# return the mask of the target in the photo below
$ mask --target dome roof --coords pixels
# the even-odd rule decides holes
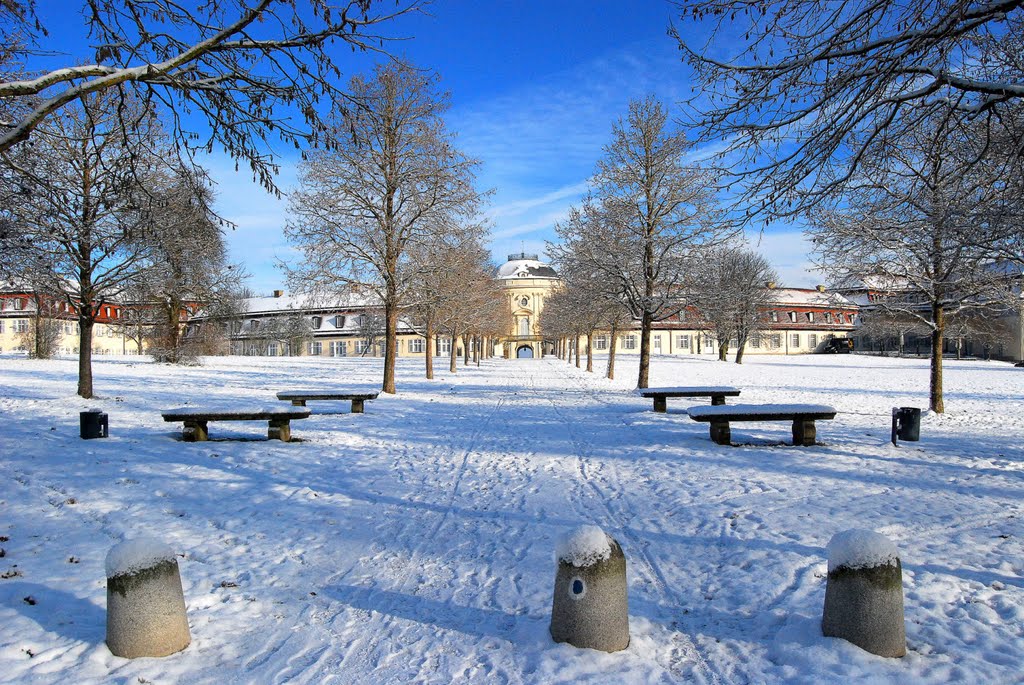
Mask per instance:
[[[528,278],[557,278],[557,274],[553,268],[539,261],[538,255],[534,254],[519,253],[508,256],[508,261],[498,269],[498,278],[503,279]]]

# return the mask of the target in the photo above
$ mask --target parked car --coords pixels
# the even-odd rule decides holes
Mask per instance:
[[[821,350],[822,353],[830,354],[843,353],[843,354],[851,352],[854,347],[854,343],[852,339],[848,338],[839,338],[837,337],[826,340]]]

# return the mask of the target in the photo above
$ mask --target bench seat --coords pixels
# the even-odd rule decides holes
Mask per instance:
[[[726,445],[731,444],[730,422],[745,421],[751,422],[764,421],[792,421],[793,445],[809,446],[814,444],[816,437],[815,420],[833,420],[837,411],[829,405],[803,404],[765,404],[761,405],[697,406],[688,408],[687,413],[693,421],[709,422],[711,439],[718,444]]]
[[[234,421],[263,420],[268,421],[268,439],[278,439],[286,442],[291,441],[290,420],[309,418],[311,413],[309,409],[294,407],[282,407],[278,404],[265,407],[234,407],[230,408],[182,407],[163,411],[161,414],[165,422],[183,422],[183,440],[188,441],[208,441],[208,421]]]
[[[302,407],[306,406],[306,401],[323,400],[351,400],[351,413],[364,413],[364,401],[376,399],[380,393],[378,392],[321,391],[316,390],[304,391],[296,391],[283,391],[276,394],[277,399],[285,401],[291,401],[292,405]]]
[[[698,386],[696,387],[659,387],[638,389],[637,393],[644,397],[653,398],[653,412],[663,413],[667,412],[667,398],[680,398],[711,397],[711,405],[724,405],[726,396],[734,397],[740,395],[740,389],[728,386]]]

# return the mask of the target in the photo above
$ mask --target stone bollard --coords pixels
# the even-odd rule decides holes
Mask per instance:
[[[895,545],[885,537],[873,531],[854,529],[835,534],[828,545],[828,575],[822,623],[822,631],[825,636],[842,638],[876,655],[887,657],[903,657],[906,653],[906,648],[901,563]]]
[[[550,632],[555,642],[566,642],[580,648],[589,648],[610,652],[625,649],[630,643],[626,575],[626,561],[620,545],[596,526],[582,526],[562,538],[556,551],[557,565]]]
[[[114,655],[127,658],[167,656],[182,650],[190,644],[190,636],[179,569],[173,550],[159,541],[148,537],[123,542],[113,547],[106,557],[107,589],[107,622],[106,643]]]

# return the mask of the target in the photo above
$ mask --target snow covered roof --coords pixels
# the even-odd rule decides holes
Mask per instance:
[[[816,289],[786,288],[776,288],[771,293],[772,304],[781,305],[813,306],[828,307],[852,307],[856,304],[850,299],[836,292],[823,291]]]
[[[378,298],[372,294],[363,294],[349,293],[345,295],[329,297],[319,297],[306,293],[294,295],[281,294],[277,296],[248,298],[241,301],[241,313],[250,315],[257,314],[269,314],[288,311],[298,311],[329,310],[381,306]]]
[[[538,255],[534,254],[519,253],[508,256],[508,261],[498,269],[498,279],[530,278],[545,278],[554,279],[558,278],[557,272],[548,265],[540,261]]]

